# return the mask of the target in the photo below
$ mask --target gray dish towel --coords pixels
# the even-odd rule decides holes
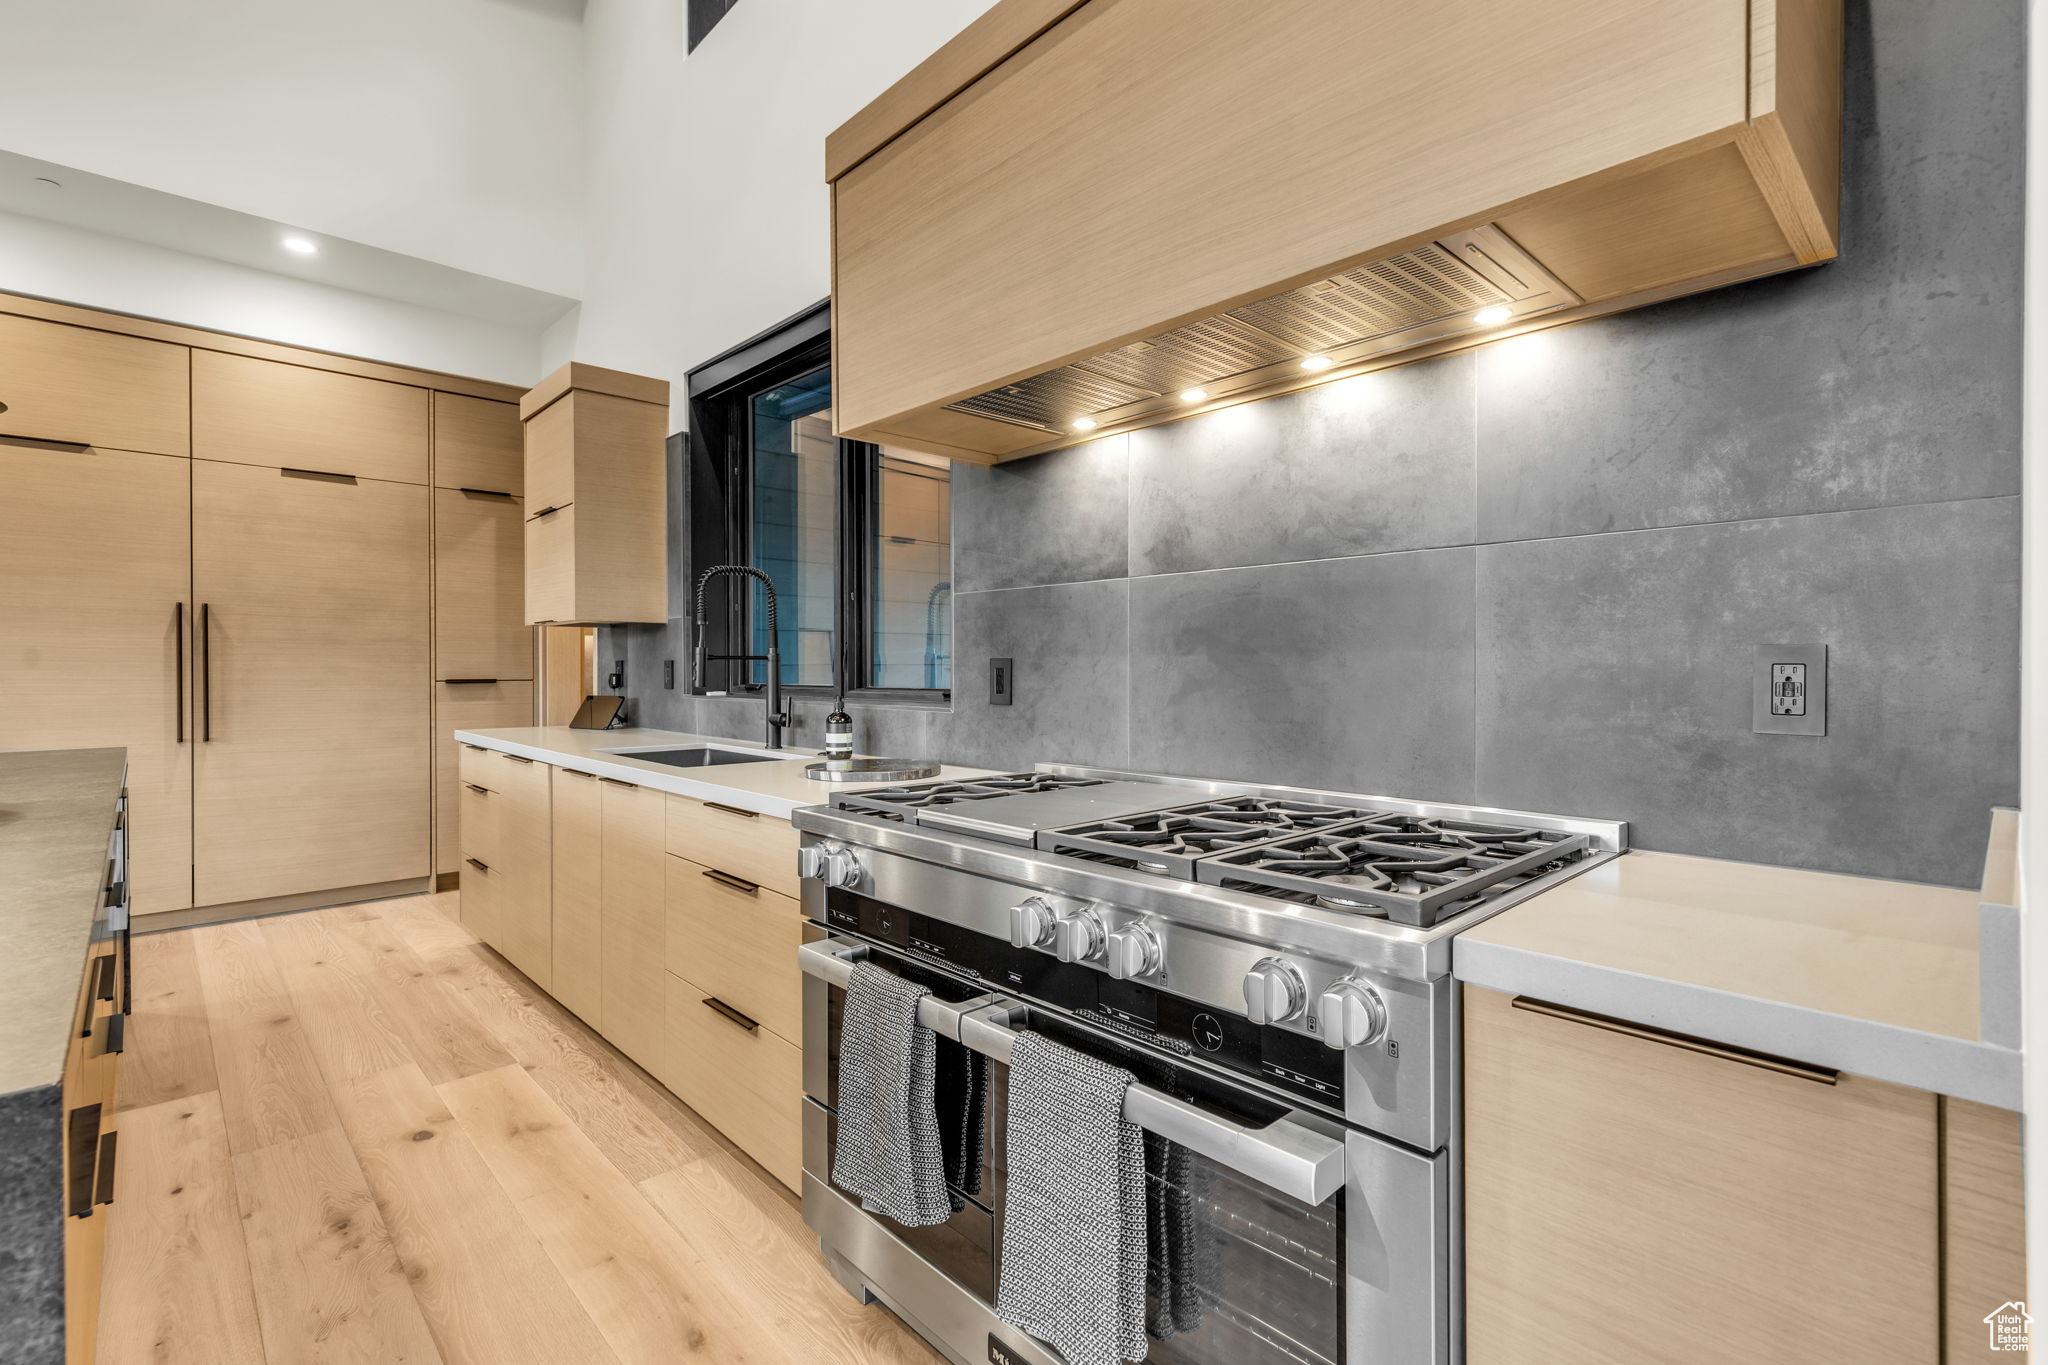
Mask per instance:
[[[934,1095],[936,1035],[917,1021],[918,1004],[931,991],[864,962],[854,965],[842,1025],[839,1064],[837,1137],[831,1177],[837,1187],[860,1198],[863,1208],[912,1228],[945,1223],[954,1211],[948,1193]]]
[[[1010,1063],[1007,1188],[1002,1231],[1002,1269],[996,1304],[998,1317],[1054,1347],[1071,1365],[1109,1365],[1146,1358],[1147,1186],[1142,1130],[1122,1118],[1125,1092],[1135,1079],[1130,1073],[1031,1032],[1019,1034]]]

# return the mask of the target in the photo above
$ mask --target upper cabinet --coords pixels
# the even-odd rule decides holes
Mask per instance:
[[[194,352],[192,366],[192,430],[195,456],[218,461],[425,484],[429,473],[429,389],[301,365],[203,350]]]
[[[830,137],[826,155],[834,199],[834,392],[840,433],[986,464],[1463,346],[1825,260],[1837,254],[1842,0],[1442,0],[1310,0],[1273,10],[1222,0],[1003,0]]]
[[[434,484],[439,487],[519,496],[523,488],[522,432],[517,404],[442,392],[433,394]]]
[[[525,470],[525,618],[529,624],[661,623],[668,619],[666,536],[666,440],[669,385],[664,381],[573,363],[561,368],[522,398]]]
[[[176,456],[189,455],[188,347],[113,332],[0,313],[0,436]]]

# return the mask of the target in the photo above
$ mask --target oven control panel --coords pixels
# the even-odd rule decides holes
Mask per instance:
[[[1339,1111],[1343,1109],[1345,1054],[1323,1045],[1319,1037],[1256,1023],[1241,1013],[1190,1000],[1148,983],[1137,974],[1121,978],[1098,969],[1102,954],[1111,950],[1106,932],[1093,955],[1050,953],[1038,945],[1033,924],[1003,940],[842,889],[827,896],[824,919],[828,928],[877,940],[987,983],[990,989],[1050,1004],[1084,1017],[1094,1016],[1114,1029],[1136,1032],[1157,1045],[1260,1080],[1310,1102]],[[1132,950],[1127,963],[1143,962],[1143,946]]]

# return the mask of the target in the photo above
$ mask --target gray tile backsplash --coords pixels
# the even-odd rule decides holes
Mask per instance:
[[[1957,885],[1977,878],[1990,805],[2017,800],[2020,252],[2023,21],[2019,7],[1875,0],[1850,6],[1843,259],[1820,267],[1321,387],[990,470],[955,467],[956,692],[949,709],[854,708],[862,748],[1007,768],[1058,759],[1626,818],[1639,847]],[[681,599],[670,627],[618,631],[640,722],[754,737],[761,704],[660,690],[660,658],[688,665]],[[1830,732],[1822,738],[1752,734],[1749,670],[1756,643],[1828,644]],[[1015,659],[1016,705],[986,705],[988,658]],[[817,744],[825,705],[804,701],[795,742]]]

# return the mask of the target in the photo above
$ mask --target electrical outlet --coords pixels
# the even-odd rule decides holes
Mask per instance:
[[[1827,646],[1820,644],[1756,645],[1753,658],[1753,733],[1821,736],[1826,734],[1826,686]]]
[[[675,663],[674,659],[664,660],[664,687],[672,691],[675,686]]]
[[[1013,662],[1012,658],[991,658],[989,662],[989,705],[994,706],[1008,706],[1012,704],[1014,689]]]
[[[625,659],[617,659],[613,670],[608,677],[607,686],[616,691],[624,687],[626,663]]]

